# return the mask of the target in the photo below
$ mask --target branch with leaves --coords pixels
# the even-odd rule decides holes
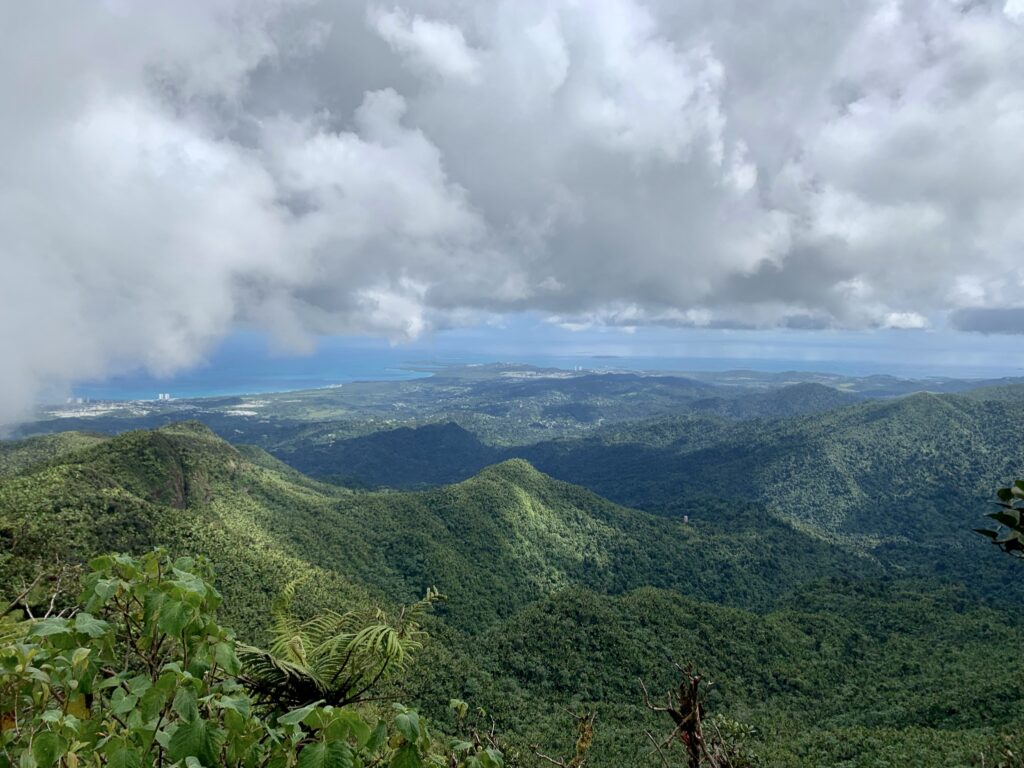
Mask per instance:
[[[986,515],[999,525],[997,529],[985,528],[975,528],[975,532],[986,537],[1006,553],[1018,558],[1024,558],[1024,480],[1017,480],[1011,485],[997,490],[997,505],[999,509]]]

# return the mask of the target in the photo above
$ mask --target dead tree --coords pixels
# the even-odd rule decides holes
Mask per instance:
[[[665,693],[665,706],[652,703],[645,684],[640,680],[645,706],[652,711],[667,714],[674,723],[674,728],[668,735],[659,740],[649,731],[645,732],[665,766],[670,766],[667,754],[672,751],[673,745],[678,744],[684,750],[689,768],[708,766],[712,768],[724,768],[709,749],[704,736],[703,724],[705,711],[703,701],[711,685],[704,682],[701,675],[694,673],[691,665],[682,666],[673,661],[673,666],[680,672],[681,678],[676,688]]]
[[[577,737],[573,757],[567,759],[551,757],[539,751],[539,745],[531,745],[532,752],[539,758],[560,768],[583,768],[587,765],[588,755],[593,740],[595,713],[585,711],[577,714],[569,711],[577,722]]]

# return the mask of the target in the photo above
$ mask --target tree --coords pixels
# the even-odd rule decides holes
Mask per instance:
[[[644,705],[651,711],[666,715],[672,720],[673,728],[665,737],[657,738],[649,731],[645,732],[665,768],[672,765],[676,754],[675,747],[680,747],[687,768],[743,768],[755,764],[752,756],[746,753],[740,742],[742,737],[750,735],[750,729],[721,717],[706,719],[705,700],[711,685],[689,664],[685,666],[672,662],[680,677],[675,689],[665,692],[663,705],[652,703],[645,684],[640,681]]]

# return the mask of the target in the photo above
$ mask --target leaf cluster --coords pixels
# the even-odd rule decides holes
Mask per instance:
[[[975,528],[975,532],[988,538],[998,547],[1013,557],[1024,558],[1024,486],[1024,480],[1018,480],[1009,486],[1000,488],[997,492],[999,510],[986,514],[1000,526],[996,529],[986,528]]]
[[[93,559],[79,606],[66,615],[6,623],[7,640],[0,648],[0,768],[40,768],[92,766],[118,768],[183,767],[286,768],[332,768],[450,766],[454,768],[501,768],[501,754],[462,748],[461,742],[436,735],[416,712],[396,703],[390,710],[334,705],[318,700],[293,709],[285,702],[268,701],[249,689],[234,633],[216,622],[216,610],[222,598],[211,585],[212,573],[207,562],[188,558],[172,559],[159,550],[137,559],[122,554]]]

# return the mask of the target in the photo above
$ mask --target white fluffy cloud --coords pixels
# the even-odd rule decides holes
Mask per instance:
[[[840,4],[801,0],[714,3],[649,0],[516,0],[321,3],[310,0],[190,0],[157,6],[114,0],[84,4],[65,0],[56,4],[10,3],[0,9],[2,120],[0,124],[0,421],[18,413],[41,388],[141,364],[160,373],[196,363],[220,337],[241,325],[263,328],[300,347],[311,333],[372,333],[399,339],[498,313],[538,309],[566,327],[664,325],[920,328],[950,323],[972,330],[1014,331],[1024,285],[1024,6],[1014,0],[877,0]]]
[[[400,8],[389,10],[372,7],[368,13],[369,24],[397,52],[407,58],[415,70],[426,75],[434,74],[470,82],[476,81],[480,67],[479,55],[468,47],[461,29],[453,24],[440,22],[409,14]]]

